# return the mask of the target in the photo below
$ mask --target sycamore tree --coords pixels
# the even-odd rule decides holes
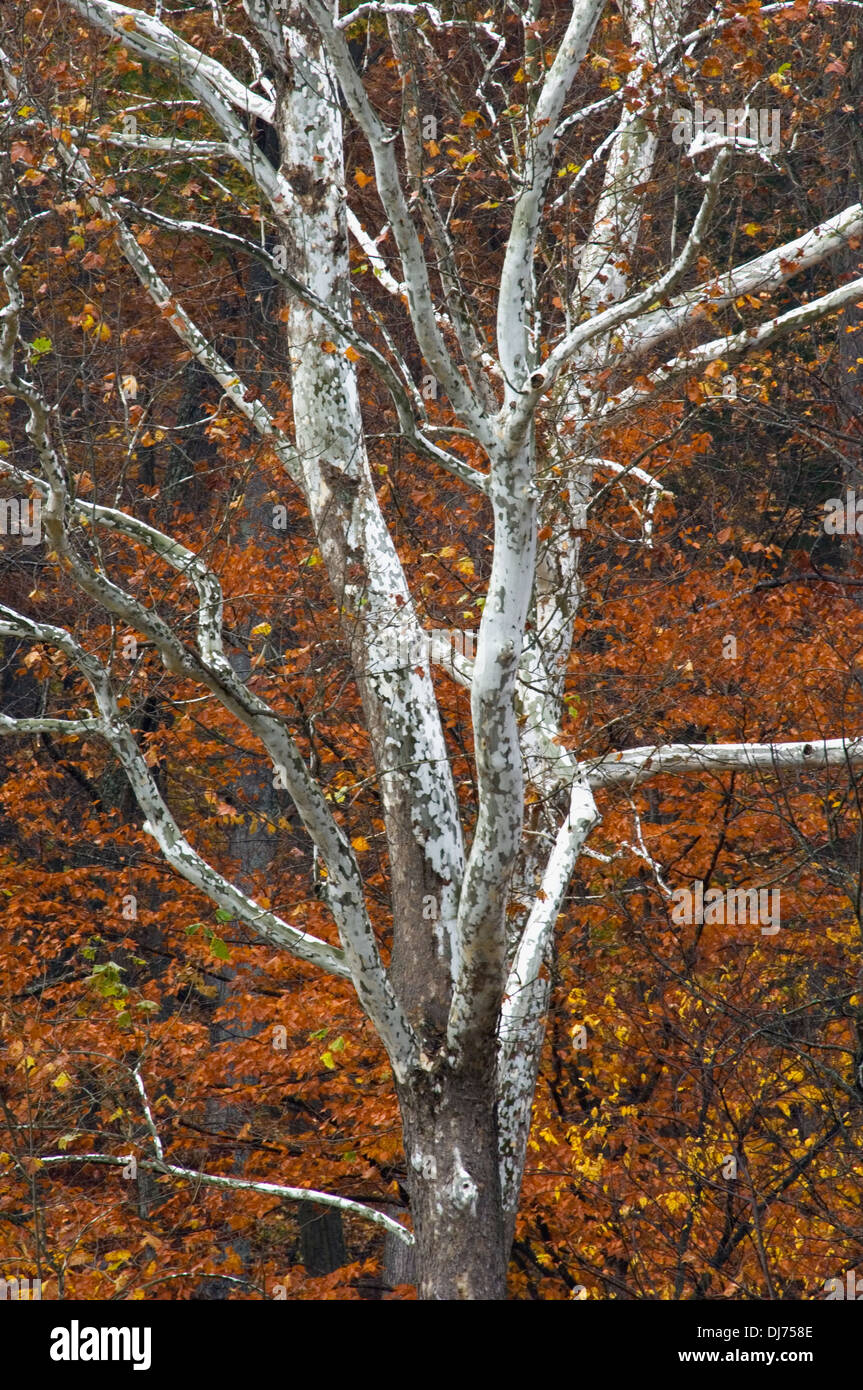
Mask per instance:
[[[688,5],[676,0],[482,6],[270,0],[134,8],[107,0],[64,0],[57,13],[102,56],[105,89],[53,106],[37,62],[45,11],[9,35],[3,56],[5,147],[0,380],[17,441],[0,462],[23,499],[38,500],[48,559],[111,624],[112,642],[100,649],[38,614],[3,603],[0,635],[43,651],[87,684],[89,704],[71,711],[65,684],[52,685],[56,706],[31,717],[0,716],[3,735],[104,743],[124,772],[151,837],[171,868],[270,946],[351,983],[388,1056],[401,1113],[410,1198],[410,1230],[369,1209],[368,1216],[414,1247],[421,1298],[503,1298],[548,1007],[552,938],[572,874],[600,817],[595,798],[673,776],[697,791],[705,775],[849,767],[863,761],[863,739],[849,734],[776,743],[693,741],[590,751],[591,730],[573,736],[567,693],[591,508],[612,489],[625,488],[639,519],[633,544],[649,550],[663,518],[664,488],[647,448],[620,452],[621,424],[649,407],[674,432],[674,403],[700,390],[736,390],[734,369],[858,303],[863,284],[847,262],[863,233],[863,207],[836,201],[810,224],[780,205],[758,255],[732,254],[723,215],[742,183],[781,176],[785,151],[824,110],[794,86],[792,55],[806,24],[840,67],[845,4]],[[233,409],[256,433],[307,510],[340,619],[373,759],[387,848],[391,926],[385,940],[372,924],[358,849],[286,718],[226,653],[222,590],[216,569],[175,530],[166,532],[81,479],[63,441],[64,398],[51,396],[31,267],[45,229],[64,206],[114,244],[159,314]],[[195,817],[170,806],[124,701],[114,645],[130,632],[264,750],[305,829],[339,947],[259,902],[196,846]],[[380,421],[420,465],[444,471],[486,521],[493,549],[474,644],[425,631],[375,469]],[[280,377],[261,391],[197,320],[171,280],[171,252],[179,244],[227,256],[279,292]],[[440,678],[469,690],[474,793],[460,798],[439,707]],[[128,172],[164,160],[197,172],[178,194],[135,200]],[[147,569],[170,566],[193,596],[182,621],[148,600]],[[159,1172],[188,1173],[165,1158],[140,1071],[135,1074]],[[118,537],[141,558],[136,576],[112,567],[110,542]],[[662,883],[633,807],[632,847]]]

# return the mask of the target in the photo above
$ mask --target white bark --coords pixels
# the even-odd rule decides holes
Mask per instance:
[[[0,735],[15,736],[43,733],[103,739],[122,765],[146,819],[144,829],[156,840],[162,855],[175,871],[215,902],[275,945],[333,974],[350,977],[344,954],[258,905],[202,858],[183,835],[160,794],[144,758],[121,716],[106,671],[96,659],[83,651],[66,630],[50,625],[31,621],[0,604],[0,635],[48,644],[63,652],[87,678],[96,698],[98,714],[80,721],[33,717],[17,719],[0,714]]]
[[[778,288],[799,273],[821,263],[830,255],[847,246],[849,240],[863,234],[863,207],[858,202],[801,235],[742,264],[727,274],[672,299],[668,306],[642,315],[623,327],[621,358],[625,363],[636,363],[661,343],[680,331],[691,321],[695,311],[708,302],[713,310],[725,307],[740,296]]]
[[[204,585],[199,612],[199,641],[204,644],[200,659],[192,656],[157,612],[148,609],[96,568],[82,561],[69,538],[67,479],[51,438],[50,412],[33,382],[16,370],[14,358],[19,335],[22,299],[13,244],[7,236],[0,251],[7,302],[0,312],[0,382],[28,408],[27,432],[42,466],[47,500],[43,516],[49,540],[82,590],[155,643],[170,670],[198,679],[257,736],[283,774],[289,792],[328,869],[328,901],[338,925],[345,962],[361,1003],[377,1028],[398,1077],[405,1075],[416,1054],[415,1037],[394,995],[381,961],[364,900],[363,887],[353,850],[336,821],[319,785],[313,780],[283,721],[238,679],[221,648],[221,594],[212,575]],[[129,727],[123,721],[105,668],[61,630],[42,627],[41,631],[76,663],[91,685],[102,722],[101,729],[125,771],[146,819],[145,828],[153,835],[166,858],[184,876],[226,907],[224,883],[204,871],[203,862],[179,831],[155,785]],[[40,640],[40,626],[12,613],[10,617],[13,633]],[[301,953],[303,934],[278,926],[282,944],[289,940],[296,954]],[[170,544],[162,544],[161,556],[179,568],[189,564]],[[247,921],[250,909],[245,895],[234,889],[239,916]],[[136,537],[152,545],[159,532],[142,527]],[[276,920],[266,913],[266,925],[272,930]],[[196,571],[199,585],[203,583],[200,565]]]
[[[214,1174],[160,1160],[135,1159],[137,1167],[157,1174],[165,1174],[203,1186],[213,1186],[239,1192],[248,1191],[259,1192],[290,1201],[328,1207],[354,1215],[382,1228],[408,1246],[414,1245],[414,1239],[410,1231],[387,1215],[361,1203],[316,1189],[291,1187],[280,1184]],[[41,1166],[48,1167],[60,1164],[79,1163],[125,1168],[129,1167],[130,1155],[116,1156],[101,1153],[71,1152],[67,1153],[39,1155],[37,1162]]]
[[[594,29],[604,5],[604,0],[576,0],[566,33],[544,82],[532,116],[523,186],[516,203],[501,277],[497,315],[498,354],[510,396],[505,403],[507,410],[515,409],[515,394],[523,389],[524,379],[531,365],[528,352],[528,325],[532,312],[533,257],[556,148],[555,134],[566,96],[584,57]]]
[[[585,760],[578,766],[589,785],[593,787],[640,784],[649,777],[664,774],[691,774],[733,771],[767,771],[775,773],[787,769],[850,767],[863,763],[863,738],[852,739],[835,738],[761,744],[745,743],[713,744],[677,744],[629,749],[614,753],[597,760]]]
[[[484,443],[490,439],[484,408],[465,384],[447,348],[437,323],[427,264],[419,238],[410,216],[394,152],[394,134],[385,127],[376,114],[353,64],[346,41],[321,0],[304,0],[304,7],[315,22],[325,44],[337,79],[347,104],[368,142],[374,162],[378,191],[400,254],[413,328],[424,357],[457,411],[470,422]]]
[[[609,399],[602,412],[605,417],[630,409],[645,397],[684,377],[696,374],[714,361],[736,358],[753,350],[769,346],[791,332],[818,322],[828,315],[859,299],[863,292],[863,277],[859,277],[827,293],[743,331],[710,340],[671,359],[650,374],[650,386],[636,385]]]

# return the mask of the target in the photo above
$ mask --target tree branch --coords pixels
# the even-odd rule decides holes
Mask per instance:
[[[0,604],[0,635],[12,636],[57,647],[78,667],[94,691],[100,716],[82,720],[16,719],[0,714],[0,734],[10,736],[48,732],[67,733],[86,738],[99,737],[108,744],[123,767],[145,819],[144,830],[154,837],[171,867],[223,909],[231,913],[275,945],[342,978],[352,977],[343,952],[292,926],[254,902],[220,874],[191,847],[174,820],[127,725],[122,720],[106,672],[96,658],[84,652],[65,629],[33,621]]]
[[[590,788],[641,784],[649,777],[671,774],[757,770],[777,772],[787,769],[815,769],[838,766],[849,767],[863,764],[863,738],[852,739],[836,738],[782,743],[676,744],[638,747],[605,755],[601,758],[583,760],[577,765]]]
[[[450,355],[437,325],[425,257],[407,206],[394,151],[395,134],[383,126],[374,110],[354,65],[343,33],[335,27],[330,13],[321,0],[303,0],[304,6],[316,25],[327,50],[345,99],[368,142],[375,166],[378,193],[393,231],[402,262],[409,309],[415,335],[424,357],[458,413],[473,426],[483,444],[490,441],[488,418],[480,402],[464,381]]]

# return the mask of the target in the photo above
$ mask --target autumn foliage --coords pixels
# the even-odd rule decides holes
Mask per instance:
[[[571,880],[551,960],[552,1001],[509,1278],[513,1298],[806,1299],[862,1258],[859,1189],[863,1096],[860,770],[708,773],[598,791],[602,819]],[[408,1192],[399,1116],[386,1054],[348,984],[276,951],[170,871],[147,833],[124,776],[101,742],[45,734],[0,742],[0,1271],[42,1277],[49,1298],[412,1298],[412,1287],[391,1280],[381,1230],[343,1216],[344,1263],[320,1274],[298,1206],[264,1191],[224,1189],[157,1173],[137,1072],[170,1162],[208,1174],[326,1190],[404,1218]],[[8,20],[7,44],[38,107],[7,118],[5,191],[18,217],[38,214],[22,273],[32,371],[56,407],[57,434],[77,498],[128,509],[203,556],[223,584],[225,647],[234,666],[285,721],[354,847],[384,962],[392,940],[388,855],[375,769],[341,616],[306,509],[270,447],[231,409],[129,271],[109,225],[66,180],[52,145],[70,131],[183,306],[287,428],[292,402],[281,337],[285,292],[228,250],[147,225],[142,208],[248,233],[261,214],[254,187],[227,159],[192,165],[116,143],[130,112],[152,135],[213,136],[199,105],[182,102],[171,80],[54,3]],[[854,309],[644,400],[596,429],[595,452],[661,480],[650,545],[644,543],[649,495],[633,476],[602,478],[583,532],[582,596],[566,677],[562,739],[581,759],[653,743],[776,741],[858,736],[863,723],[863,572],[854,538],[826,539],[821,508],[860,468],[860,399],[848,400],[863,342]],[[49,549],[2,537],[3,603],[69,629],[107,665],[160,791],[197,848],[265,908],[337,946],[322,869],[290,800],[257,743],[199,685],[167,669],[155,647],[84,596]],[[853,166],[846,106],[859,98],[859,21],[798,2],[769,23],[749,0],[723,38],[698,50],[699,77],[724,108],[759,81],[799,143],[782,169],[747,163],[709,253],[711,275],[834,212],[833,187]],[[373,478],[425,628],[477,629],[493,553],[489,515],[474,495],[405,443],[381,383],[365,365],[359,375]],[[464,103],[476,81],[476,51],[453,40],[435,136],[424,143],[489,335],[508,219],[507,185],[485,117]],[[87,685],[55,649],[4,638],[0,654],[3,713],[76,718],[87,705]],[[100,569],[191,636],[197,601],[186,579],[133,540],[103,529],[92,542]],[[669,892],[693,882],[780,887],[782,929],[674,922]],[[589,231],[576,199],[548,217],[538,255],[539,292],[549,324],[560,330],[572,284],[572,251]],[[468,840],[477,810],[469,695],[441,671],[434,678]],[[632,66],[617,10],[608,11],[570,107],[618,92]],[[645,275],[670,236],[679,153],[664,133],[634,277]],[[405,317],[354,246],[355,315],[380,345],[379,320],[409,353]],[[503,69],[514,105],[557,43],[563,18],[543,4],[528,65],[499,6],[513,61]],[[374,20],[356,28],[374,101],[392,114],[402,100],[385,37]],[[353,207],[377,226],[374,182],[361,136],[349,126],[345,144]],[[561,424],[551,400],[539,420],[539,489],[560,489]],[[565,137],[558,162],[577,171],[617,118],[603,110]],[[0,396],[0,455],[30,467],[21,403]],[[173,19],[216,56],[237,55],[207,11]],[[778,293],[783,308],[834,283],[836,266],[817,267]],[[752,306],[703,310],[725,332]],[[527,830],[542,833],[540,793],[527,787]],[[97,1156],[136,1158],[137,1182]],[[476,445],[453,437],[449,447],[482,468]],[[428,408],[441,427],[454,419],[444,399]]]

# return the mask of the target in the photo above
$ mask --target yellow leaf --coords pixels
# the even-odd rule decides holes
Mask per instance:
[[[355,350],[352,346],[348,346],[343,354],[350,362],[354,363],[361,360],[361,354]]]
[[[352,848],[358,852],[363,852],[370,849],[370,845],[367,839],[361,835],[351,840]]]
[[[272,630],[271,625],[267,622],[262,622],[257,625],[251,630],[251,634],[257,636],[268,636]]]
[[[59,1073],[52,1083],[57,1089],[64,1089],[71,1084],[71,1079],[65,1071]]]

